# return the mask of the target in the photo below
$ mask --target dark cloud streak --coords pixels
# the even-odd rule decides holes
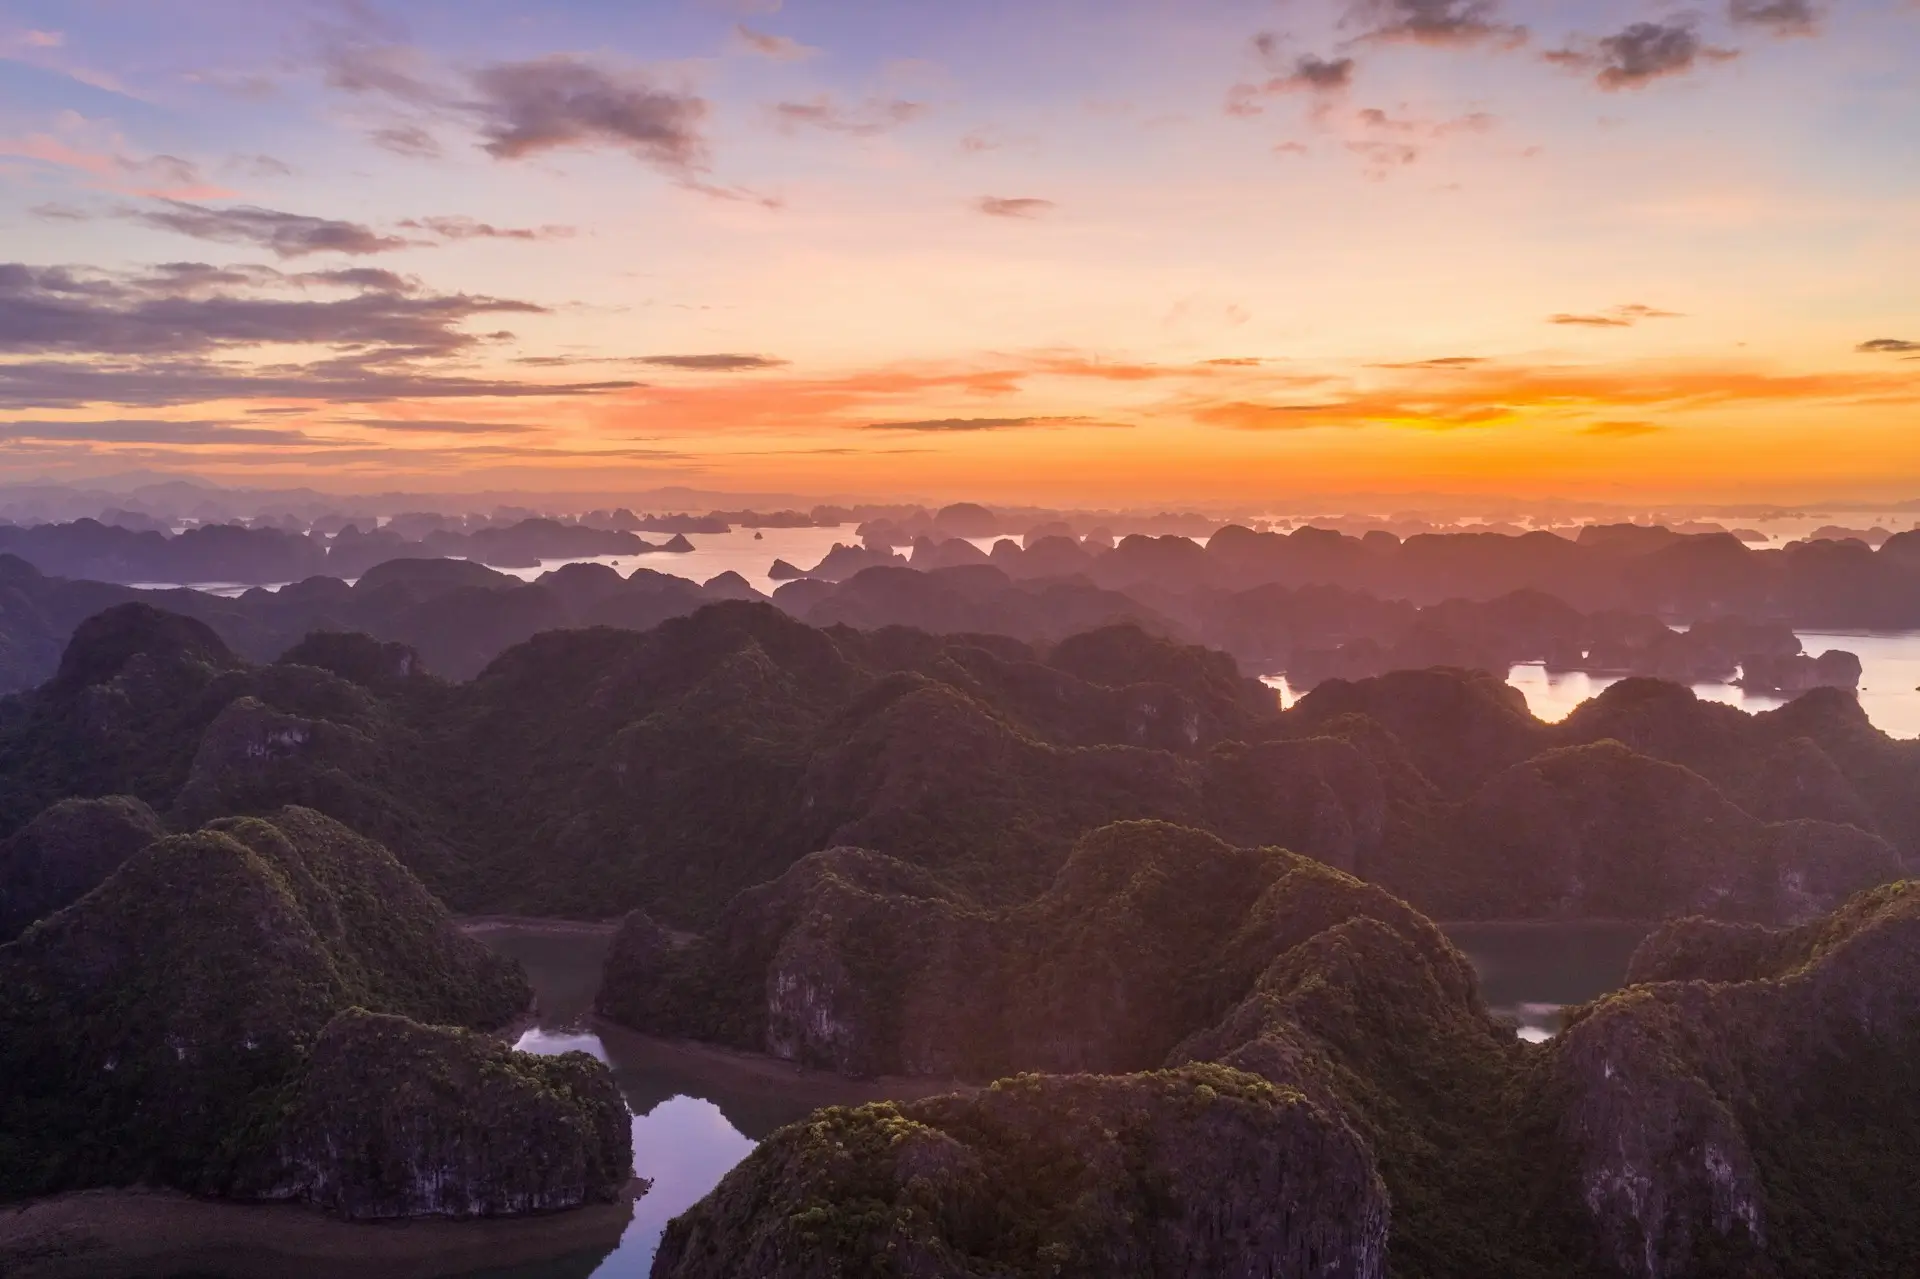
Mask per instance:
[[[267,445],[305,444],[314,442],[301,431],[240,425],[214,421],[117,420],[71,421],[22,420],[0,422],[0,440],[20,440],[122,444],[244,444]]]
[[[1816,33],[1819,16],[1811,0],[1729,0],[1728,18],[1737,25],[1765,28],[1778,36],[1804,36]]]
[[[1700,38],[1694,18],[1685,15],[1662,22],[1637,21],[1615,34],[1588,43],[1587,47],[1570,47],[1545,53],[1546,60],[1576,69],[1593,71],[1596,85],[1608,91],[1642,88],[1656,80],[1688,74],[1703,60],[1724,61],[1738,56],[1736,51],[1708,45]]]
[[[1500,7],[1497,0],[1351,0],[1344,24],[1361,30],[1363,39],[1449,46],[1484,44],[1514,47],[1528,40],[1527,28],[1499,21]]]
[[[843,107],[825,94],[807,102],[781,101],[772,108],[775,118],[784,128],[809,127],[856,136],[875,136],[910,122],[926,112],[924,104],[901,99],[870,99],[857,106]]]
[[[478,96],[469,106],[478,119],[484,151],[498,159],[519,159],[550,150],[609,144],[622,147],[662,169],[681,174],[705,168],[706,146],[700,130],[710,109],[704,99],[657,88],[636,74],[618,73],[569,55],[553,55],[540,59],[487,66],[474,73],[471,81]]]
[[[209,242],[256,245],[285,260],[325,252],[364,256],[408,248],[411,242],[400,237],[380,234],[364,224],[245,206],[216,209],[177,200],[164,200],[162,209],[125,209],[118,215],[132,221]]]
[[[1000,197],[986,196],[976,201],[975,206],[981,213],[997,218],[1030,220],[1049,213],[1057,207],[1054,201],[1032,197]]]

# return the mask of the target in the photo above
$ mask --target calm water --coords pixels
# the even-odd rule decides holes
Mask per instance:
[[[1871,723],[1894,738],[1920,738],[1920,632],[1904,631],[1855,632],[1803,631],[1797,633],[1806,652],[1813,655],[1838,648],[1859,655],[1864,670],[1858,698]],[[1563,721],[1574,708],[1620,680],[1618,676],[1594,676],[1583,672],[1549,673],[1541,664],[1531,663],[1512,666],[1507,682],[1522,692],[1533,714],[1548,723]],[[1730,704],[1751,713],[1779,708],[1789,698],[1749,693],[1734,684],[1698,683],[1691,687],[1699,698]],[[1300,697],[1283,676],[1271,676],[1262,681],[1279,692],[1283,707],[1289,707]]]
[[[639,567],[704,583],[728,570],[740,574],[756,590],[770,594],[779,584],[766,575],[777,558],[805,570],[817,565],[836,543],[858,543],[854,525],[841,527],[752,530],[737,528],[726,534],[687,534],[687,540],[695,547],[692,552],[599,557],[583,561],[562,559],[544,561],[536,568],[499,570],[531,581],[547,571],[572,562],[604,563],[615,567],[624,577]],[[672,535],[643,531],[638,536],[657,545]],[[764,535],[757,541],[754,536],[756,530]]]
[[[1561,1010],[1614,991],[1623,984],[1633,952],[1654,926],[1645,923],[1580,922],[1558,923],[1468,923],[1443,925],[1448,938],[1471,960],[1479,976],[1484,999],[1492,1012],[1518,1023],[1521,1037],[1539,1043],[1557,1032]]]
[[[702,1198],[770,1132],[822,1106],[926,1095],[946,1090],[934,1081],[853,1082],[813,1072],[800,1072],[775,1063],[670,1044],[588,1022],[610,936],[603,933],[557,933],[504,927],[479,933],[480,940],[521,960],[537,993],[539,1026],[524,1033],[516,1046],[531,1053],[586,1051],[611,1065],[632,1115],[636,1174],[652,1181],[618,1247],[608,1254],[559,1258],[542,1265],[472,1274],[464,1279],[632,1279],[646,1276],[666,1222]]]
[[[898,1082],[868,1086],[677,1047],[586,1022],[609,937],[603,934],[551,934],[505,928],[480,935],[489,944],[522,960],[539,995],[541,1026],[523,1034],[518,1047],[535,1052],[589,1051],[612,1066],[632,1112],[636,1173],[653,1180],[618,1248],[604,1255],[559,1258],[544,1265],[470,1275],[467,1279],[638,1279],[646,1275],[663,1229],[670,1219],[700,1199],[767,1134],[819,1106],[939,1091],[939,1084]],[[1651,929],[1647,924],[1581,923],[1560,924],[1464,924],[1447,926],[1446,933],[1474,963],[1490,1008],[1520,1024],[1522,1036],[1539,1042],[1554,1034],[1560,1010],[1619,988],[1634,949]]]

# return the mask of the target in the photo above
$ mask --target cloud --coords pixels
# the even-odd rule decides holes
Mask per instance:
[[[464,420],[424,419],[357,418],[336,420],[335,424],[348,425],[385,432],[473,435],[518,435],[542,432],[543,428],[527,424],[482,422]]]
[[[1301,92],[1319,95],[1342,93],[1351,86],[1357,63],[1350,57],[1327,59],[1311,54],[1298,56],[1289,71],[1260,83],[1242,83],[1232,86],[1227,93],[1226,111],[1229,115],[1249,116],[1263,114],[1262,98]],[[1255,42],[1258,47],[1261,39],[1270,37],[1256,37]]]
[[[518,159],[550,150],[615,145],[658,167],[680,175],[705,166],[706,146],[700,130],[709,112],[708,103],[696,96],[659,89],[637,73],[612,70],[570,55],[550,55],[541,59],[490,65],[475,72],[471,80],[479,98],[471,105],[478,118],[485,152],[499,159]]]
[[[85,210],[77,207],[55,203],[46,203],[31,207],[28,213],[37,218],[50,221],[85,222],[92,220],[92,215]]]
[[[301,431],[238,425],[214,421],[118,420],[98,421],[63,421],[29,420],[0,421],[0,440],[13,441],[21,440],[125,444],[241,444],[274,445],[310,443],[309,438]]]
[[[459,241],[478,238],[529,241],[570,238],[576,234],[576,228],[565,225],[550,224],[535,228],[502,228],[464,216],[455,215],[402,220],[398,225],[403,228],[428,232],[449,241]]]
[[[1428,145],[1458,134],[1487,132],[1498,124],[1496,117],[1484,111],[1448,119],[1430,119],[1419,117],[1397,117],[1380,108],[1364,108],[1352,114],[1351,125],[1360,134],[1344,142],[1345,149],[1367,160],[1374,177],[1383,176],[1389,169],[1414,163],[1424,154]],[[1332,123],[1329,117],[1322,117],[1322,123]]]
[[[1728,12],[1730,20],[1738,25],[1763,27],[1780,36],[1812,35],[1816,31],[1819,14],[1811,0],[1729,0]]]
[[[806,102],[781,101],[772,108],[775,117],[783,129],[790,131],[799,127],[810,127],[857,136],[874,136],[905,124],[924,114],[927,108],[923,104],[902,99],[869,99],[856,106],[842,106],[824,94]]]
[[[1351,85],[1356,64],[1351,57],[1328,59],[1309,54],[1298,58],[1291,72],[1272,83],[1288,88],[1324,92],[1345,89]]]
[[[1684,15],[1662,22],[1635,22],[1617,33],[1579,47],[1551,51],[1543,55],[1547,60],[1581,70],[1593,70],[1596,85],[1608,91],[1640,88],[1658,79],[1689,73],[1702,60],[1724,61],[1738,56],[1736,51],[1706,45],[1698,34],[1694,17]]]
[[[166,200],[166,208],[155,210],[123,210],[120,216],[145,225],[212,242],[255,245],[285,259],[326,252],[363,256],[407,248],[411,242],[401,237],[380,234],[364,224],[277,211],[253,206],[238,206],[215,209],[178,200]]]
[[[393,125],[374,129],[368,135],[369,139],[383,149],[408,158],[435,159],[442,155],[442,150],[436,138],[424,128],[414,125]]]
[[[1861,343],[1855,348],[1858,353],[1920,353],[1920,341],[1888,338],[1876,338]]]
[[[1048,213],[1057,207],[1054,201],[1032,197],[1000,197],[986,196],[976,201],[975,206],[979,211],[992,217],[1018,219],[1032,219]]]
[[[418,279],[380,268],[360,267],[303,273],[289,278],[298,283],[310,283],[395,293],[412,293],[422,288]]]
[[[393,42],[398,33],[382,23],[363,21],[352,27],[324,30],[317,53],[328,86],[345,92],[386,97],[426,117],[388,123],[371,134],[375,143],[405,156],[438,156],[440,145],[425,123],[446,123],[476,130],[482,150],[499,160],[518,160],[557,150],[621,149],[675,177],[686,188],[721,198],[767,200],[739,189],[708,184],[697,177],[708,170],[708,149],[703,131],[711,106],[696,94],[659,86],[645,71],[561,53],[526,60],[492,63],[461,74],[436,66],[415,48]]]
[[[110,73],[74,62],[66,53],[67,41],[64,32],[46,29],[16,28],[0,31],[0,60],[16,62],[60,74],[87,86],[123,96],[139,98],[123,83]]]
[[[709,353],[680,355],[657,355],[636,357],[630,362],[651,366],[684,370],[724,372],[753,371],[785,366],[789,361],[760,355],[727,353]]]
[[[1598,366],[1529,365],[1490,361],[1464,368],[1404,369],[1372,385],[1327,386],[1301,397],[1267,401],[1238,397],[1222,402],[1198,396],[1173,407],[1200,423],[1233,429],[1263,431],[1379,427],[1437,431],[1504,426],[1604,414],[1607,421],[1640,419],[1649,414],[1772,406],[1911,406],[1920,402],[1920,386],[1905,374],[1781,374],[1760,367],[1671,362]]]
[[[176,359],[163,361],[0,361],[0,409],[78,408],[100,404],[157,407],[254,398],[366,404],[406,400],[456,398],[551,398],[593,396],[637,389],[643,384],[630,381],[546,384],[443,374],[404,365],[354,367],[323,362],[267,367],[227,362]]]
[[[760,31],[738,22],[733,29],[734,45],[742,51],[778,61],[796,61],[808,58],[820,52],[817,48],[802,44],[789,37]]]
[[[441,106],[446,100],[445,90],[434,82],[433,72],[419,52],[400,44],[369,41],[364,32],[346,36],[334,31],[324,39],[318,56],[325,83],[330,87],[352,93],[384,95],[415,106]]]
[[[1434,401],[1404,401],[1387,397],[1358,397],[1321,403],[1308,402],[1276,404],[1239,400],[1201,406],[1192,413],[1196,422],[1239,430],[1288,431],[1330,427],[1355,428],[1375,424],[1416,425],[1427,429],[1444,430],[1490,425],[1512,416],[1503,406],[1442,404]]]
[[[0,263],[0,354],[58,353],[120,356],[207,355],[217,350],[291,344],[310,344],[352,348],[361,362],[449,355],[471,347],[481,340],[457,327],[471,318],[502,314],[544,314],[544,308],[524,301],[458,294],[405,296],[381,288],[330,301],[265,297],[235,292],[200,293],[210,286],[235,284],[235,277],[203,264],[180,264],[145,277],[127,277]],[[248,284],[262,279],[257,269],[242,278]]]
[[[128,154],[124,140],[77,115],[63,112],[59,134],[39,133],[16,138],[0,138],[0,159],[14,159],[84,173],[99,187],[124,194],[169,198],[221,198],[231,193],[207,181],[193,162],[164,153],[139,159]]]
[[[1559,313],[1549,317],[1548,323],[1564,326],[1604,328],[1624,328],[1631,327],[1643,320],[1672,318],[1682,318],[1680,313],[1640,304],[1629,304],[1613,308],[1603,313]]]
[[[1451,356],[1453,357],[1438,357],[1415,361],[1376,363],[1368,367],[1397,370],[1410,370],[1414,369],[1431,370],[1464,369],[1487,362],[1486,357]]]
[[[1667,428],[1652,422],[1641,420],[1607,420],[1594,423],[1581,429],[1580,434],[1590,436],[1609,438],[1631,438],[1664,432]]]
[[[1107,428],[1120,427],[1125,424],[1106,423],[1083,417],[1025,416],[994,418],[958,418],[879,422],[869,423],[863,429],[867,430],[936,433],[968,433],[1018,429],[1093,426]]]
[[[222,166],[222,171],[238,173],[249,178],[262,179],[291,176],[294,171],[291,166],[275,157],[264,154],[232,155]]]
[[[1360,28],[1363,39],[1452,46],[1482,44],[1514,47],[1526,41],[1527,28],[1498,21],[1499,7],[1497,0],[1351,0],[1343,25]]]

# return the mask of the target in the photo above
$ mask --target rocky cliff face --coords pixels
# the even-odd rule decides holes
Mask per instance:
[[[1249,921],[1274,883],[1290,876],[1338,875],[1304,858],[1274,850],[1238,850],[1202,833],[1157,823],[1122,823],[1080,840],[1050,889],[1025,907],[985,912],[924,871],[864,850],[838,849],[808,857],[777,882],[741,895],[716,931],[680,952],[649,946],[646,920],[630,920],[616,946],[601,997],[601,1011],[640,1027],[674,1033],[731,1032],[740,1046],[849,1074],[916,1073],[986,1079],[1017,1069],[1126,1071],[1156,1066],[1179,1039],[1223,1007],[1219,970],[1264,943],[1248,940]]]
[[[686,1279],[755,1274],[825,1279],[850,1273],[880,1273],[926,1279],[996,1274],[1051,1275],[1083,1279],[1204,1274],[1379,1279],[1386,1274],[1387,1194],[1364,1143],[1339,1119],[1297,1093],[1219,1066],[1118,1077],[1022,1077],[1002,1081],[974,1096],[826,1111],[776,1134],[699,1205],[669,1226],[652,1273]]]
[[[1579,1193],[1606,1255],[1619,1272],[1637,1279],[1730,1275],[1899,1274],[1920,1263],[1920,1234],[1911,1222],[1912,1153],[1920,1139],[1920,1107],[1911,1090],[1909,1065],[1920,1042],[1920,886],[1905,883],[1860,895],[1826,918],[1791,931],[1741,928],[1689,920],[1654,935],[1636,958],[1634,976],[1647,983],[1589,1008],[1554,1045],[1549,1090],[1558,1108],[1560,1135],[1577,1157]]]
[[[608,1069],[584,1053],[547,1058],[513,1051],[492,1038],[352,1008],[333,1017],[319,1037],[278,1140],[282,1165],[267,1195],[309,1201],[353,1221],[429,1216],[488,1217],[551,1211],[616,1200],[632,1173],[632,1146],[628,1112]]]
[[[1386,1249],[1395,1274],[1664,1279],[1902,1274],[1920,1259],[1920,1231],[1906,1207],[1920,1118],[1904,1065],[1920,1042],[1920,901],[1912,884],[1875,889],[1796,929],[1689,919],[1655,933],[1634,963],[1634,987],[1579,1012],[1566,1034],[1544,1047],[1522,1043],[1486,1014],[1471,966],[1430,922],[1400,901],[1311,860],[1272,850],[1236,850],[1198,832],[1132,822],[1084,839],[1046,894],[1013,911],[982,912],[918,869],[856,849],[820,855],[738,902],[713,937],[675,948],[641,918],[629,922],[621,946],[635,962],[609,972],[610,1013],[643,1007],[660,1028],[729,1007],[721,1020],[755,1047],[831,1069],[946,1071],[976,1078],[1030,1069],[1062,1073],[1021,1084],[1072,1129],[1090,1096],[1069,1072],[1093,1071],[1137,1112],[1129,1071],[1223,1066],[1264,1081],[1350,1132],[1386,1189]],[[1105,1229],[1128,1236],[1131,1250],[1085,1251],[1069,1240],[1041,1265],[1025,1250],[1058,1237],[1031,1226],[1035,1181],[1101,1165],[1115,1125],[1100,1110],[1066,1153],[1036,1136],[1049,1121],[994,1128],[995,1094],[933,1106],[822,1116],[781,1136],[673,1229],[658,1275],[705,1275],[729,1265],[779,1277],[885,1257],[896,1274],[1072,1273],[1175,1274],[1140,1239],[1158,1218],[1067,1180]],[[1352,1183],[1338,1174],[1325,1182],[1332,1199],[1279,1197],[1278,1223],[1321,1220]],[[1285,1159],[1319,1147],[1293,1129],[1273,1139]],[[1021,1141],[980,1151],[986,1133],[1019,1132]],[[1149,1124],[1177,1130],[1180,1121],[1146,1105]],[[1235,1184],[1210,1193],[1237,1205]]]
[[[196,834],[161,838],[127,860],[90,894],[0,949],[0,1076],[8,1080],[0,1106],[0,1198],[95,1185],[149,1182],[205,1193],[243,1193],[273,1145],[290,1083],[299,1079],[325,1027],[341,1009],[357,1005],[438,1023],[492,1028],[524,1009],[531,995],[518,969],[454,930],[441,906],[384,850],[314,812],[287,809],[272,819],[226,819]]]
[[[1455,914],[1486,918],[1542,916],[1640,918],[1696,913],[1737,920],[1800,922],[1831,910],[1856,891],[1900,877],[1900,856],[1885,840],[1854,826],[1806,818],[1775,824],[1761,823],[1690,769],[1633,752],[1616,741],[1550,751],[1496,776],[1477,792],[1463,811],[1455,856],[1467,861],[1471,899],[1453,903]]]

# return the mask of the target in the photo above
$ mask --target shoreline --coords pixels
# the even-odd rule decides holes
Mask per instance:
[[[1663,919],[1593,918],[1584,917],[1575,919],[1551,918],[1468,920],[1433,920],[1434,926],[1444,931],[1456,928],[1491,928],[1532,929],[1593,927],[1654,929],[1685,916],[1676,916]]]
[[[350,1272],[358,1279],[443,1279],[475,1271],[613,1251],[626,1229],[647,1183],[631,1180],[618,1201],[536,1216],[472,1220],[424,1218],[374,1223],[346,1222],[307,1205],[206,1200],[168,1189],[91,1189],[0,1207],[0,1271],[13,1279],[132,1279],[184,1272],[217,1273],[225,1279],[329,1279]]]
[[[695,1040],[662,1038],[636,1031],[594,1013],[576,1029],[599,1036],[618,1069],[643,1066],[710,1077],[719,1076],[718,1085],[777,1087],[783,1095],[817,1101],[814,1105],[858,1104],[870,1100],[917,1100],[928,1097],[977,1091],[980,1086],[950,1077],[906,1075],[856,1078],[758,1053]]]
[[[480,915],[476,916],[453,916],[453,923],[461,933],[471,936],[488,933],[507,932],[549,936],[613,936],[620,927],[619,919],[601,921],[507,915]]]

